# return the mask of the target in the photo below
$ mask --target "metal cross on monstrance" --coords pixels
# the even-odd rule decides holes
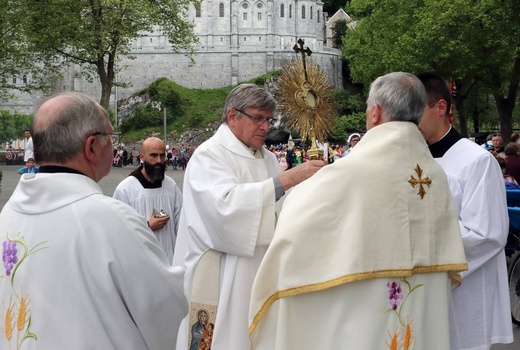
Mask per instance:
[[[316,141],[324,143],[327,135],[332,132],[336,113],[335,104],[333,96],[333,86],[328,82],[322,69],[312,60],[306,60],[306,56],[311,56],[312,52],[308,47],[304,49],[304,42],[301,38],[293,48],[297,55],[301,53],[301,57],[295,56],[292,60],[282,63],[280,76],[275,87],[274,95],[278,102],[278,111],[287,118],[287,127],[299,130],[302,141],[310,138],[312,143],[311,148],[308,152],[308,159],[323,159],[323,150],[318,148]]]

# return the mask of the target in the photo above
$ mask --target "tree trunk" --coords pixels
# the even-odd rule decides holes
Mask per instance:
[[[466,96],[462,94],[462,81],[456,81],[455,84],[457,91],[453,97],[453,101],[455,105],[455,108],[457,111],[459,123],[459,131],[462,136],[468,137],[468,128],[467,119],[465,111],[464,101],[466,98]]]
[[[114,66],[115,52],[108,53],[108,62],[105,68],[105,56],[99,57],[96,65],[98,74],[100,79],[101,87],[101,94],[100,105],[108,111],[109,109],[109,103],[115,74],[114,73]]]
[[[504,143],[505,144],[510,142],[512,131],[512,113],[515,106],[518,90],[520,83],[520,55],[518,55],[514,63],[509,80],[509,87],[506,98],[502,93],[494,93],[493,95],[495,99],[500,121],[500,129]],[[499,88],[502,85],[498,85]]]
[[[512,112],[514,108],[515,104],[515,99],[504,98],[502,95],[493,94],[496,102],[500,123],[500,130],[504,144],[510,143],[510,139],[512,132]]]

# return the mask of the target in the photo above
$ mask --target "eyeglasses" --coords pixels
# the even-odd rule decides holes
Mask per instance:
[[[241,113],[245,115],[250,118],[253,122],[255,124],[259,126],[263,125],[266,121],[270,127],[272,122],[273,122],[273,118],[269,117],[259,117],[253,116],[241,110],[235,109],[236,111]]]
[[[92,134],[92,136],[103,135],[101,136],[106,136],[113,135],[113,132],[96,132]]]
[[[425,107],[429,108],[432,108],[439,102],[437,101],[433,102],[426,105],[428,106]]]

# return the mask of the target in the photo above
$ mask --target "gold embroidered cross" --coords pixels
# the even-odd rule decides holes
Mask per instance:
[[[428,185],[426,186],[430,187],[432,180],[427,176],[424,178],[422,178],[422,172],[423,172],[419,165],[417,164],[414,170],[418,176],[417,180],[412,174],[408,181],[414,189],[416,185],[419,185],[419,189],[418,194],[421,198],[422,200],[426,192],[426,191],[423,185]]]

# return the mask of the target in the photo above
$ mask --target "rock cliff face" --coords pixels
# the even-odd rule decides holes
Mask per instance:
[[[122,122],[126,117],[130,116],[137,107],[143,107],[151,103],[155,108],[160,109],[160,102],[153,101],[150,96],[146,94],[140,95],[133,95],[128,98],[119,101],[118,108],[118,121],[119,127]]]
[[[177,147],[182,145],[187,146],[197,146],[212,136],[216,131],[220,125],[220,121],[216,121],[203,127],[187,129],[181,133],[177,131],[173,131],[167,134],[167,143],[170,147]],[[153,108],[161,110],[161,103],[152,99],[149,95],[145,94],[134,95],[126,99],[120,100],[118,106],[118,124],[120,125],[125,118],[131,115],[136,108],[145,106],[151,104]],[[283,116],[276,114],[276,119],[267,136],[266,140],[266,144],[272,144],[287,143],[289,136],[289,129],[287,131]],[[271,77],[265,84],[265,88],[271,92],[273,91],[276,77]],[[151,135],[163,139],[164,135],[158,132]],[[143,140],[134,142],[136,143],[132,147],[139,147]],[[128,143],[127,148],[131,145]]]

